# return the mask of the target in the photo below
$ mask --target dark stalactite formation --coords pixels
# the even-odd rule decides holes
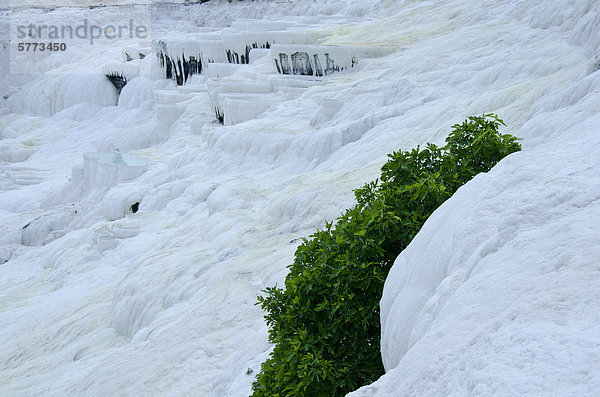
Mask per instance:
[[[224,114],[223,112],[220,108],[216,107],[214,108],[215,114],[217,119],[220,124],[224,124]]]
[[[268,41],[260,45],[256,42],[255,42],[249,45],[246,45],[244,54],[239,54],[232,50],[226,50],[227,60],[229,63],[238,64],[249,64],[250,62],[249,56],[252,49],[270,49],[271,45]]]
[[[357,62],[353,56],[350,64],[342,66],[337,65],[330,53],[316,50],[300,51],[278,52],[275,56],[274,62],[278,73],[288,75],[323,77],[355,66]],[[159,41],[154,45],[160,66],[164,73],[166,78],[175,80],[178,86],[182,86],[193,74],[202,74],[204,66],[202,59],[202,53],[193,56],[183,53],[174,55],[180,51],[167,51],[167,42]],[[231,64],[250,64],[250,54],[253,49],[271,49],[273,43],[267,42],[246,44],[243,52],[239,53],[231,49],[225,49],[226,61]],[[219,123],[224,124],[224,112],[219,105],[213,105],[216,119]],[[212,59],[204,60],[204,62],[213,63]],[[112,82],[120,90],[118,86],[119,82]]]
[[[114,85],[117,90],[119,95],[120,95],[121,92],[123,88],[127,83],[127,79],[121,74],[120,74],[116,72],[112,73],[106,74],[106,76],[110,82]]]
[[[292,71],[294,75],[298,75],[313,76],[313,69],[312,64],[308,55],[306,52],[297,52],[291,55],[292,63]]]
[[[307,52],[296,52],[289,56],[285,53],[279,53],[279,59],[274,59],[277,71],[281,74],[308,76],[316,76],[320,77],[329,75],[346,69],[345,67],[336,66],[335,61],[331,58],[329,53],[324,53],[325,63],[325,67],[322,66],[321,60],[318,54],[313,54],[312,59]],[[350,67],[354,67],[357,63],[356,59],[352,58]]]
[[[162,69],[165,70],[165,74],[166,78],[175,80],[179,86],[183,85],[187,81],[190,76],[197,74],[201,74],[203,68],[202,61],[200,56],[190,56],[186,57],[183,53],[177,60],[171,59],[165,52],[160,52],[158,55],[159,62]]]

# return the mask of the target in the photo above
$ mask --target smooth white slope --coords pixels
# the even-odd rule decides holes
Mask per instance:
[[[568,89],[547,93],[533,107],[535,116],[514,134],[524,138],[525,150],[506,159],[487,174],[477,176],[434,213],[410,245],[397,259],[386,281],[381,307],[382,333],[382,357],[387,372],[380,380],[348,396],[469,396],[494,395],[595,396],[600,386],[600,377],[595,370],[600,362],[600,346],[597,342],[600,326],[597,308],[600,303],[599,255],[600,179],[597,172],[600,167],[600,71],[592,66]],[[600,37],[598,6],[589,4],[576,21],[563,16],[576,11],[536,10],[531,25],[573,25],[571,40],[592,54]]]
[[[600,385],[600,377],[595,369],[599,365],[600,348],[596,340],[600,330],[600,315],[597,308],[600,303],[599,255],[600,181],[597,172],[600,166],[600,116],[594,116],[563,133],[560,138],[506,159],[488,174],[477,177],[463,188],[434,214],[408,248],[399,256],[386,282],[382,306],[382,354],[388,372],[378,381],[351,396],[527,395],[532,396],[595,396]]]
[[[286,100],[255,120],[232,126],[216,125],[206,92],[183,94],[171,82],[153,81],[149,66],[123,89],[118,106],[108,106],[97,96],[88,104],[49,109],[45,97],[31,94],[40,86],[52,87],[51,92],[68,97],[78,89],[48,72],[8,99],[14,113],[1,117],[1,138],[8,154],[27,148],[31,157],[22,162],[0,163],[14,174],[35,173],[42,182],[36,185],[19,185],[0,194],[0,255],[9,261],[1,265],[0,290],[0,395],[190,395],[241,396],[249,394],[253,374],[269,352],[262,312],[253,304],[260,289],[282,282],[300,236],[306,236],[352,204],[352,189],[377,176],[386,153],[430,141],[441,142],[452,124],[471,114],[494,111],[504,116],[514,134],[523,125],[526,151],[551,139],[598,111],[596,74],[584,78],[593,60],[594,2],[557,1],[543,7],[516,1],[421,2],[305,1],[279,3],[257,2],[212,2],[204,8],[164,8],[154,28],[190,32],[212,23],[217,28],[238,17],[305,18],[340,13],[352,23],[335,27],[328,21],[323,27],[324,44],[365,45],[380,43],[398,48],[394,54],[360,64],[355,71],[332,77],[326,84],[313,87],[297,98]],[[102,178],[102,184],[74,184],[68,180],[72,167],[83,166],[82,153],[118,150],[137,154],[149,167],[139,178],[114,185],[114,179]],[[99,74],[102,64],[120,58],[120,50],[105,42],[65,67]],[[173,104],[169,114],[154,109],[166,90],[172,90],[181,101]],[[22,227],[30,222],[28,243],[40,241],[40,233],[47,233],[45,246],[24,246]],[[117,220],[109,219],[138,200],[141,211]],[[79,10],[58,10],[50,16],[80,20]],[[375,12],[358,25],[354,18],[377,6],[385,9]],[[576,28],[585,16],[589,23]],[[113,235],[115,247],[106,242]]]

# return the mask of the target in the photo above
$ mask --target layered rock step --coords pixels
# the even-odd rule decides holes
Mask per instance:
[[[380,46],[366,47],[323,46],[315,44],[325,39],[324,30],[317,30],[316,23],[321,21],[300,18],[296,21],[239,20],[233,23],[230,28],[217,32],[206,31],[178,37],[155,40],[152,45],[164,78],[175,80],[178,86],[185,87],[193,75],[203,75],[206,79],[208,96],[217,120],[227,126],[253,119],[277,103],[299,96],[310,86],[323,83],[326,77],[338,72],[352,69],[364,59],[384,56],[392,52],[392,48]],[[160,113],[166,118],[168,113],[177,115],[177,101],[157,100]],[[330,21],[332,26],[337,26],[341,21],[334,18]]]
[[[282,74],[291,74],[295,75],[320,77],[329,75],[333,73],[353,68],[358,64],[361,59],[381,57],[389,54],[394,50],[389,47],[378,46],[368,47],[350,47],[330,46],[281,44],[271,46],[271,55],[276,66],[278,72]]]
[[[51,172],[23,166],[18,166],[8,163],[0,162],[0,191],[16,190],[21,187],[40,183],[51,174]]]
[[[191,75],[203,73],[209,63],[250,64],[250,52],[254,49],[268,49],[275,44],[309,44],[317,42],[320,36],[315,23],[304,23],[296,21],[240,20],[234,22],[229,28],[216,32],[207,31],[189,34],[184,37],[166,37],[152,42],[152,48],[156,55],[165,77],[174,79],[178,85],[184,84]]]
[[[200,34],[193,37],[180,40],[158,40],[153,42],[153,49],[158,59],[159,64],[165,78],[170,79],[174,79],[178,85],[183,85],[192,75],[201,74],[209,63],[220,63],[227,62],[226,54],[223,42],[220,37],[209,34]]]
[[[268,82],[251,81],[238,79],[230,77],[222,79],[211,79],[207,80],[209,98],[217,119],[222,123],[226,125],[231,125],[252,119],[275,104],[280,102],[283,99],[273,94],[272,88]]]
[[[184,110],[186,106],[181,104],[199,95],[207,98],[207,90],[206,77],[198,75],[190,79],[185,85],[167,89],[153,90],[154,100],[154,108],[157,118],[166,125],[172,124],[181,114]]]
[[[152,52],[151,41],[140,41],[136,47],[121,47],[122,61],[114,61],[106,63],[102,68],[102,72],[115,87],[118,93],[119,94],[128,81],[140,73],[140,61]]]
[[[123,240],[136,236],[140,231],[140,224],[129,218],[127,221],[120,221],[107,225],[95,230],[96,242],[97,249],[101,252],[113,249]]]
[[[127,83],[130,80],[139,74],[140,69],[137,63],[129,62],[123,62],[113,61],[105,64],[102,68],[102,72],[107,78],[115,87],[117,89],[117,93],[120,94],[123,88]]]
[[[146,171],[146,163],[135,154],[114,152],[95,152],[83,154],[83,166],[77,166],[73,167],[71,181],[72,185],[82,185],[87,190],[95,188],[109,188],[121,182],[127,181],[136,178]]]

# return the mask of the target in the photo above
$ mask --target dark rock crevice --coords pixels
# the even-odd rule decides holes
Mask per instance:
[[[121,92],[123,88],[127,83],[127,78],[125,77],[121,74],[117,72],[112,73],[106,74],[106,76],[110,82],[114,85],[117,90],[119,95],[120,95]]]

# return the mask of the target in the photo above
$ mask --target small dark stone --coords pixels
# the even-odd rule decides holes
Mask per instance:
[[[133,204],[130,208],[131,212],[133,213],[137,213],[139,209],[139,202],[137,202]]]

